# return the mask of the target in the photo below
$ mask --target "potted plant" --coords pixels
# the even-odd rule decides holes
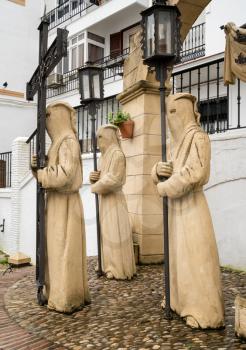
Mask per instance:
[[[110,113],[108,117],[109,122],[114,125],[118,127],[119,127],[121,134],[122,138],[132,138],[133,136],[134,122],[131,118],[129,113],[126,113],[120,110],[115,113]]]

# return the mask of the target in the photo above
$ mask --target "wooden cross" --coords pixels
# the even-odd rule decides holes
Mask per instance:
[[[57,36],[56,38],[48,49],[48,30],[49,22],[45,17],[38,28],[39,32],[39,64],[31,79],[27,84],[26,89],[26,99],[31,102],[38,91],[37,122],[37,135],[36,142],[37,164],[37,168],[41,169],[45,167],[45,137],[46,101],[46,79],[63,57],[67,56],[67,43],[68,31],[64,29],[57,29]],[[38,302],[41,306],[45,304],[45,300],[43,294],[43,287],[45,283],[45,191],[37,182],[37,206],[36,235],[36,268],[37,296]]]

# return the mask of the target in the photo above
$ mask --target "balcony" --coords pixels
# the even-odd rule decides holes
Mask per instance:
[[[183,48],[181,52],[181,61],[182,63],[201,57],[205,55],[205,23],[192,27],[183,44]],[[115,80],[117,76],[123,76],[123,65],[124,61],[129,55],[129,48],[125,48],[120,54],[115,56],[111,54],[100,59],[94,62],[95,64],[104,68],[104,79],[108,79],[112,78]],[[57,88],[48,87],[47,98],[51,98],[56,96],[70,92],[74,90],[78,90],[78,82],[77,69],[68,72],[63,75],[62,82],[61,86],[55,87]]]
[[[129,48],[125,48],[127,49],[122,50],[121,54],[116,56],[110,55],[106,56],[99,60],[93,62],[94,64],[104,68],[104,80],[110,79],[114,79],[114,80],[118,77],[123,77],[123,67],[124,59],[128,57],[129,53]],[[62,82],[55,87],[49,86],[48,84],[47,94],[47,98],[52,98],[56,96],[70,92],[74,90],[78,90],[78,77],[77,68],[66,73],[62,77]]]
[[[180,55],[181,57],[181,61],[182,63],[205,56],[205,23],[203,23],[192,27],[187,36],[183,44],[182,50]]]
[[[49,30],[50,30],[70,20],[69,23],[70,27],[69,28],[70,35],[86,29],[90,27],[106,21],[104,25],[108,25],[107,21],[111,21],[113,15],[117,21],[118,21],[128,17],[129,13],[137,13],[140,21],[140,12],[144,9],[148,7],[148,0],[126,0],[122,1],[116,0],[63,0],[61,4],[46,14],[45,17],[50,21]],[[75,24],[76,20],[82,16],[87,15],[83,23]],[[100,11],[96,11],[100,8]]]
[[[180,66],[175,68],[172,76],[173,80],[173,93],[190,93],[197,98],[199,109],[201,116],[200,122],[204,130],[210,134],[224,132],[228,130],[238,129],[246,127],[246,118],[243,112],[246,108],[246,100],[245,95],[246,87],[246,83],[238,79],[235,85],[225,86],[223,78],[224,66],[224,59],[223,55],[217,55],[221,57],[205,62],[201,62],[188,68],[185,66]]]
[[[45,16],[49,21],[49,30],[50,30],[56,27],[70,19],[76,16],[80,17],[81,16],[85,14],[88,9],[95,5],[99,7],[100,1],[94,0],[95,1],[91,0],[90,1],[86,0],[66,0],[62,2],[62,4],[58,6],[46,14]]]

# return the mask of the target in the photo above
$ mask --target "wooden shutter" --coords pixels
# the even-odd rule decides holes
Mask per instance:
[[[110,35],[110,54],[111,58],[112,58],[116,57],[122,53],[123,45],[123,37],[122,32],[118,32]]]
[[[6,161],[4,160],[0,160],[0,188],[5,188],[6,186]]]

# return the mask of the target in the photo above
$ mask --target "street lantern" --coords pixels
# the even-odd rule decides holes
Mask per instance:
[[[92,128],[91,129],[91,136],[93,152],[94,167],[94,171],[97,171],[97,152],[96,127],[96,114],[99,103],[103,100],[104,96],[103,81],[104,75],[103,68],[95,66],[88,62],[85,66],[78,69],[79,81],[79,88],[81,100],[81,105],[86,106],[91,117]],[[95,194],[96,217],[97,227],[97,234],[98,256],[98,268],[97,273],[99,277],[103,275],[102,270],[101,247],[101,235],[99,215],[99,202],[98,195]]]
[[[103,70],[101,67],[93,66],[92,64],[88,63],[85,66],[78,69],[79,79],[79,87],[81,98],[81,102],[84,106],[93,102],[99,102],[103,100]]]
[[[144,62],[150,66],[156,66],[160,61],[166,63],[166,64],[178,59],[180,50],[180,13],[177,7],[165,5],[166,1],[164,0],[155,0],[153,6],[145,10],[141,13],[142,17],[143,41],[143,54]]]
[[[181,45],[180,34],[180,13],[177,7],[166,5],[166,0],[153,0],[153,6],[145,10],[141,13],[142,17],[142,37],[143,57],[144,63],[151,67],[155,67],[157,80],[160,81],[160,107],[161,129],[162,161],[167,162],[166,151],[166,137],[167,131],[166,122],[165,99],[166,91],[165,82],[167,78],[167,67],[179,61]],[[165,315],[166,319],[171,319],[170,294],[169,256],[169,238],[168,215],[168,201],[167,197],[163,197],[163,210],[164,232],[164,259],[165,263],[164,268],[165,290]]]

